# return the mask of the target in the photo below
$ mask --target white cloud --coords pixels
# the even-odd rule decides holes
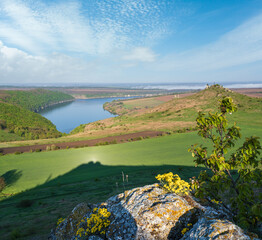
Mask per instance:
[[[0,42],[0,75],[1,77],[0,82],[8,84],[9,83],[29,83],[38,82],[42,83],[55,81],[60,82],[69,80],[73,82],[75,77],[76,81],[84,80],[79,78],[79,73],[83,74],[84,77],[88,76],[88,68],[93,68],[85,63],[67,56],[60,54],[53,54],[47,57],[33,56],[15,48],[9,48],[5,46]]]
[[[129,54],[123,56],[123,59],[126,60],[132,61],[149,62],[154,62],[156,58],[156,56],[152,50],[148,48],[144,47],[136,47],[138,48],[134,48]]]
[[[75,52],[94,55],[104,54],[108,54],[117,49],[125,49],[144,44],[151,45],[158,39],[167,34],[169,20],[163,16],[166,4],[159,1],[152,0],[135,2],[131,0],[113,0],[85,1],[81,2],[77,0],[64,2],[62,1],[45,3],[45,1],[11,0],[0,0],[0,39],[7,45],[11,44],[33,54],[38,54],[51,53],[52,51],[61,52]]]

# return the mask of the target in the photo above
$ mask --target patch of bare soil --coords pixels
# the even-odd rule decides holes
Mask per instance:
[[[150,138],[159,136],[163,135],[164,132],[160,131],[142,131],[144,132],[131,133],[122,135],[107,137],[89,140],[73,142],[69,142],[52,144],[36,145],[28,146],[14,147],[4,148],[0,148],[0,153],[4,154],[17,153],[21,153],[33,151],[44,151],[49,147],[55,147],[59,149],[74,148],[88,146],[105,145],[110,144],[121,143],[129,141],[134,141],[149,137]],[[56,146],[51,146],[54,145]]]

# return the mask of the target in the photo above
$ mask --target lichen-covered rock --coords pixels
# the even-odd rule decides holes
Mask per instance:
[[[110,211],[114,218],[109,227],[106,236],[109,240],[122,239],[167,239],[168,236],[171,229],[183,214],[184,214],[193,208],[185,199],[175,194],[167,194],[163,189],[158,187],[158,183],[154,185],[146,186],[142,188],[137,188],[111,198],[106,201],[108,211]]]
[[[193,240],[197,239],[206,240],[217,239],[215,240],[229,239],[246,240],[250,240],[250,237],[244,234],[243,230],[231,222],[227,220],[213,219],[208,219],[203,217],[195,224],[191,230],[185,233],[185,234],[181,240]]]
[[[100,240],[105,238],[109,240],[162,240],[167,239],[171,240],[182,239],[237,239],[246,240],[251,239],[237,226],[229,221],[231,217],[229,212],[220,205],[208,206],[203,206],[197,202],[194,198],[189,196],[183,197],[177,195],[173,193],[168,193],[156,184],[130,190],[110,198],[99,206],[106,209],[112,214],[109,216],[110,224],[107,229],[105,235],[100,235],[97,232],[95,236],[85,236],[89,240]],[[76,224],[84,218],[88,218],[93,210],[86,206],[88,205],[80,204],[73,210],[72,214],[59,225],[50,239],[76,239]]]
[[[102,240],[104,239],[100,237],[95,235],[91,235],[93,236],[88,237],[88,240]]]
[[[63,240],[74,239],[77,229],[77,223],[86,215],[91,212],[91,208],[87,206],[88,205],[84,203],[80,203],[73,209],[71,214],[62,222],[58,225],[55,231],[55,234],[52,234],[52,238],[50,239],[56,239]]]

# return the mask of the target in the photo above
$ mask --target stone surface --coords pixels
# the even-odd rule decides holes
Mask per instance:
[[[64,240],[73,239],[76,237],[74,237],[76,233],[77,228],[77,224],[83,217],[91,212],[91,208],[87,206],[88,205],[84,203],[80,203],[73,209],[71,214],[61,223],[58,225],[55,231],[55,236],[53,233],[51,239],[59,239]]]
[[[250,239],[250,237],[244,234],[242,229],[237,226],[229,221],[228,220],[212,219],[208,219],[204,217],[203,217],[196,223],[190,231],[186,232],[182,239],[183,240],[190,240],[201,239],[205,240],[214,239],[218,240],[227,239],[248,240]]]
[[[158,186],[158,184],[154,184],[130,190],[110,198],[99,206],[107,208],[111,215],[109,219],[110,223],[105,236],[109,240],[127,240],[132,239],[137,240],[141,240],[188,239],[233,239],[248,240],[252,238],[244,234],[243,230],[231,222],[231,214],[221,205],[217,204],[206,206],[200,205],[194,198],[189,196],[183,197],[177,195],[173,193],[168,193],[163,189]],[[92,211],[86,204],[79,204],[72,212],[67,219],[59,225],[52,235],[50,239],[76,239],[76,224],[85,217],[89,217]],[[91,240],[100,240],[105,238],[97,235],[85,238]]]

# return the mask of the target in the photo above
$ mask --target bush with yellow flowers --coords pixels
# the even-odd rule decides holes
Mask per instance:
[[[85,218],[80,221],[77,225],[77,230],[76,234],[77,238],[75,239],[80,239],[94,234],[99,235],[105,235],[107,227],[110,225],[109,216],[110,218],[111,214],[106,208],[94,208],[92,213],[89,218]]]
[[[180,178],[176,173],[175,175],[171,172],[163,174],[162,174],[163,175],[159,174],[156,177],[156,179],[160,181],[160,183],[164,189],[165,188],[168,192],[172,192],[175,193],[179,195],[188,195],[188,194],[190,191],[190,184]]]

